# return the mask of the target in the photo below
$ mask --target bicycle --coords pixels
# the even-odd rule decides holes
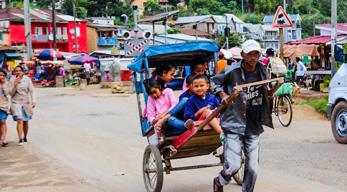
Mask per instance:
[[[293,114],[291,96],[291,94],[287,92],[290,91],[292,92],[292,89],[290,90],[285,90],[285,88],[283,88],[282,93],[280,93],[276,92],[276,95],[274,99],[274,106],[272,111],[278,118],[282,126],[287,127],[290,125],[292,120]],[[287,86],[287,87],[291,86],[292,87],[294,85],[291,83],[285,83],[281,86]],[[279,91],[281,89],[280,87]]]

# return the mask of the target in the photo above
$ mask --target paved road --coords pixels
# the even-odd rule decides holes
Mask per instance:
[[[29,144],[23,149],[13,145],[8,150],[24,150],[31,151],[49,165],[51,169],[59,168],[57,175],[68,181],[63,190],[56,187],[50,187],[50,182],[37,186],[33,182],[25,187],[33,189],[46,189],[45,191],[137,191],[145,191],[142,176],[142,155],[147,143],[146,139],[141,136],[138,118],[137,104],[135,95],[111,95],[109,90],[80,91],[73,88],[37,88],[38,102],[34,118],[31,122],[30,128]],[[257,192],[290,192],[294,191],[299,192],[313,191],[317,192],[336,191],[347,191],[347,162],[346,145],[337,144],[331,134],[329,121],[311,121],[307,118],[307,121],[294,121],[289,128],[282,128],[275,119],[275,130],[267,128],[261,138],[260,170],[256,187]],[[176,172],[164,176],[164,182],[163,191],[178,191],[182,192],[201,191],[212,191],[212,180],[220,170],[220,167]],[[217,158],[210,156],[173,161],[173,166],[218,162]],[[9,118],[9,139],[16,140],[14,129],[14,123]],[[224,191],[241,191],[241,188],[233,182],[226,187]],[[0,191],[9,189],[4,183],[0,181]],[[25,191],[17,184],[16,191]],[[79,190],[75,186],[83,186]],[[4,172],[0,170],[0,175]]]

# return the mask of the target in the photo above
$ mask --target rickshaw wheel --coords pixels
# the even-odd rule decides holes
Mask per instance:
[[[143,171],[144,181],[147,192],[160,192],[162,188],[163,182],[163,162],[161,158],[161,155],[157,147],[153,145],[148,145],[145,150],[143,158]]]
[[[242,154],[241,167],[238,171],[233,177],[233,178],[238,185],[242,185],[244,176],[245,162],[245,155],[243,150],[242,149]]]

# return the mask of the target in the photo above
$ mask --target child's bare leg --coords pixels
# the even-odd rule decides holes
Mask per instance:
[[[209,124],[217,133],[221,134],[223,132],[220,126],[219,121],[215,118],[212,119],[214,120],[211,120]],[[208,110],[205,110],[203,114],[203,118],[205,119],[212,114],[212,111],[210,109],[206,109]]]
[[[170,114],[166,114],[166,115],[158,120],[159,121],[155,123],[154,126],[157,130],[161,130],[161,129],[163,125],[171,116]]]

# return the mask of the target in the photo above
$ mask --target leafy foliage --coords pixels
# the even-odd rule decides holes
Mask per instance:
[[[181,29],[176,28],[172,28],[167,30],[168,34],[174,34],[181,33]]]
[[[327,95],[324,99],[308,100],[304,102],[300,103],[293,103],[296,105],[309,105],[313,107],[316,111],[325,116],[327,116],[327,110],[326,106],[328,103],[328,99]]]
[[[228,39],[229,48],[235,47],[236,46],[240,46],[242,43],[241,37],[236,33],[231,33],[231,34]],[[226,38],[223,33],[223,35],[219,37],[216,39],[216,43],[221,47],[224,48],[222,47],[226,48]]]
[[[246,14],[243,19],[245,23],[259,24],[263,24],[263,16],[259,15],[251,14]]]
[[[148,15],[154,15],[159,13],[163,11],[161,7],[157,1],[153,0],[148,0],[145,4],[144,2],[144,6],[145,14]]]

